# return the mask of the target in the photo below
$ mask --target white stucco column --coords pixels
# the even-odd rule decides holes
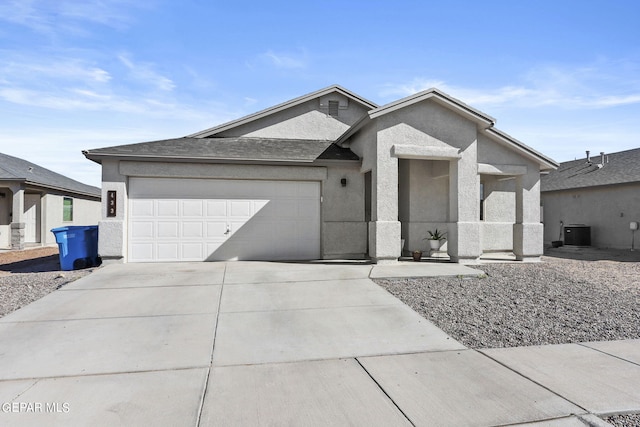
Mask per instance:
[[[369,225],[369,255],[375,263],[395,263],[401,255],[401,224],[398,220],[398,158],[390,157],[388,152],[386,156],[379,154],[375,167],[372,171],[372,204],[371,221]]]
[[[127,177],[120,174],[118,161],[106,160],[102,162],[102,220],[98,223],[99,231],[98,252],[105,264],[114,263],[121,263],[126,259],[127,243],[126,211],[128,207],[127,184]],[[108,191],[116,191],[116,217],[109,217],[107,213],[108,206]]]
[[[543,225],[540,221],[540,173],[538,169],[529,166],[526,175],[516,176],[516,222],[513,229],[513,249],[517,260],[534,261],[538,261],[543,253]]]
[[[20,250],[24,249],[25,243],[25,233],[24,210],[24,188],[20,185],[15,185],[10,187],[13,194],[12,203],[11,232],[11,248],[14,250]]]
[[[478,172],[477,155],[477,141],[467,147],[461,154],[461,158],[450,162],[449,205],[449,219],[447,239],[448,243],[448,253],[452,261],[456,262],[471,263],[477,262],[482,252],[481,245],[481,229],[479,221],[480,179]]]

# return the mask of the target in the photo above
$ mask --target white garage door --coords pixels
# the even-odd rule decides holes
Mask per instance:
[[[320,182],[222,180],[202,179],[130,178],[129,187],[128,261],[136,262],[227,260],[287,260],[318,259],[320,255]]]

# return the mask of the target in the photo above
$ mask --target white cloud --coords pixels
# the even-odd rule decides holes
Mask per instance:
[[[305,68],[308,62],[306,53],[302,53],[297,55],[288,53],[277,53],[271,50],[267,51],[259,56],[264,60],[277,68],[290,69],[294,69]]]
[[[151,85],[163,91],[172,91],[176,86],[172,80],[160,74],[153,70],[153,65],[149,63],[134,63],[127,54],[122,54],[117,57],[128,69],[132,77],[137,80]]]
[[[41,84],[51,79],[59,79],[71,81],[81,81],[88,84],[109,82],[112,78],[109,72],[86,61],[81,59],[65,57],[52,57],[44,59],[41,57],[36,58],[19,57],[8,59],[0,69],[0,74],[7,85],[8,81],[19,82],[29,81],[35,84]]]
[[[380,90],[380,96],[387,98],[408,96],[429,88],[435,87],[468,104],[484,108],[505,106],[521,108],[533,108],[554,106],[569,109],[596,109],[635,104],[640,104],[640,85],[624,76],[611,76],[609,70],[601,66],[571,68],[564,67],[543,67],[532,70],[512,84],[491,88],[474,88],[455,85],[443,80],[424,78],[416,78],[408,82],[387,84]]]
[[[129,2],[121,0],[84,0],[80,1],[74,0],[9,0],[0,5],[0,19],[5,21],[24,26],[36,32],[50,35],[61,34],[86,35],[94,30],[89,26],[98,24],[118,29],[122,29],[131,25],[133,20],[130,14],[132,7],[139,8],[148,6],[148,2]]]

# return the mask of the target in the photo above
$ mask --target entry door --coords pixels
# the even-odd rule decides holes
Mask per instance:
[[[37,194],[24,194],[24,213],[23,217],[25,224],[25,243],[36,243],[40,242],[39,217],[41,195]]]
[[[231,260],[291,260],[318,259],[320,255],[320,182],[151,178],[129,178],[129,242],[128,262]]]

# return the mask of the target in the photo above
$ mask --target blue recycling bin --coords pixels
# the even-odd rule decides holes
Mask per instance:
[[[66,271],[96,266],[100,265],[100,258],[98,255],[98,226],[68,226],[51,229],[51,231],[55,236],[59,249],[59,256],[61,269]]]

